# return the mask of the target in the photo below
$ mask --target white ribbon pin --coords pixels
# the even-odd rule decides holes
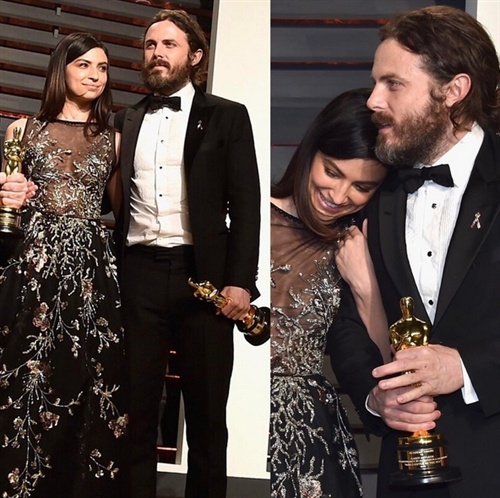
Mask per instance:
[[[481,214],[480,212],[476,212],[474,216],[474,219],[470,227],[472,228],[476,227],[477,229],[481,229],[481,225],[480,220]]]

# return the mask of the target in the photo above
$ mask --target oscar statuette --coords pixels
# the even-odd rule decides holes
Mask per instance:
[[[400,486],[415,486],[451,482],[461,478],[461,471],[457,468],[448,466],[447,458],[446,441],[441,434],[432,434],[425,430],[419,430],[407,437],[398,437],[397,455],[399,471],[390,476],[390,484]],[[393,347],[396,351],[413,347],[428,345],[429,326],[423,321],[413,316],[413,298],[404,296],[400,301],[400,306],[402,314],[402,318],[393,324],[389,329],[390,340]]]
[[[21,128],[15,127],[13,134],[13,138],[4,141],[3,149],[5,161],[5,172],[7,176],[20,172],[22,168],[22,161],[24,157],[24,146],[20,139]],[[21,210],[12,207],[4,206],[0,206],[0,235],[6,235],[16,237],[22,237],[23,233],[21,227]]]
[[[236,322],[237,329],[244,334],[246,340],[253,345],[260,345],[266,342],[270,336],[270,309],[266,307],[259,307],[251,305],[248,313],[243,319]],[[194,296],[200,300],[213,303],[217,308],[222,309],[228,303],[228,299],[221,295],[217,289],[208,281],[204,281],[196,283],[189,279],[188,282],[194,289]]]

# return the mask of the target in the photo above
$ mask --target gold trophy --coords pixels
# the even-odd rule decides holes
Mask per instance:
[[[448,467],[447,460],[446,441],[441,434],[432,434],[425,430],[418,430],[408,437],[398,437],[397,454],[399,471],[390,476],[390,484],[401,486],[410,486],[451,482],[461,478],[461,473],[459,469],[454,467]],[[429,327],[427,323],[413,316],[413,298],[404,296],[400,301],[400,306],[403,317],[389,328],[390,341],[396,351],[413,347],[428,345]]]
[[[20,140],[21,128],[15,127],[12,139],[5,140],[3,149],[5,161],[5,172],[7,176],[20,172],[22,168],[22,161],[24,157],[24,146]],[[8,235],[16,237],[20,237],[24,234],[21,229],[21,210],[12,207],[0,206],[0,235]]]
[[[246,340],[253,345],[258,345],[262,344],[268,340],[270,336],[270,309],[266,307],[259,307],[251,305],[248,314],[241,320],[236,322],[236,326],[244,335]],[[228,303],[228,299],[220,294],[218,290],[208,281],[203,281],[197,284],[190,279],[187,282],[195,289],[194,296],[199,299],[204,301],[213,303],[217,308],[222,309]]]

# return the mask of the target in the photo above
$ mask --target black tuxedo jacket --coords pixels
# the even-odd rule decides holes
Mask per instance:
[[[184,160],[189,210],[197,274],[191,277],[195,280],[210,280],[219,290],[228,285],[249,289],[253,300],[259,295],[255,285],[259,250],[260,210],[260,194],[258,172],[252,130],[247,110],[243,105],[205,93],[196,88],[189,119],[184,146]],[[132,107],[119,111],[115,118],[114,127],[122,133],[120,166],[123,178],[123,208],[117,220],[115,232],[119,258],[123,251],[130,221],[130,187],[134,172],[133,164],[137,140],[143,118],[147,110],[147,97]],[[230,227],[226,223],[228,214],[230,219]]]
[[[500,496],[500,136],[486,132],[461,204],[458,218],[447,254],[434,323],[431,328],[430,342],[456,348],[460,354],[480,401],[469,405],[464,403],[461,391],[436,397],[441,414],[435,432],[443,434],[448,441],[449,464],[460,468],[464,479],[447,486],[450,498],[492,498]],[[338,317],[328,334],[328,352],[339,382],[350,394],[368,430],[383,435],[379,476],[379,498],[402,496],[429,497],[448,496],[445,489],[420,490],[414,494],[399,494],[388,489],[388,474],[396,470],[396,439],[398,435],[365,410],[366,395],[376,382],[371,376],[371,369],[382,361],[359,318],[351,294],[347,288]],[[401,318],[399,299],[404,296],[413,296],[415,316],[430,322],[414,281],[407,257],[405,239],[406,194],[392,172],[367,208],[369,245],[388,318],[389,325]],[[480,226],[472,222],[479,215]]]

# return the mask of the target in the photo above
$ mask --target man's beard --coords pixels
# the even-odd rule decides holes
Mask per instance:
[[[429,164],[434,160],[442,145],[450,123],[447,110],[443,103],[431,99],[421,113],[405,116],[399,124],[394,123],[391,117],[381,112],[373,114],[373,122],[378,125],[388,124],[393,127],[389,136],[379,134],[377,138],[376,155],[382,162],[397,168],[404,168],[413,167],[416,163]]]
[[[180,90],[189,81],[191,69],[192,67],[189,58],[184,64],[175,67],[171,67],[170,63],[159,60],[153,60],[147,66],[144,62],[140,74],[141,78],[148,89],[153,92],[165,95],[170,95]],[[167,76],[162,75],[160,72],[153,70],[158,65],[166,67],[171,71]]]

